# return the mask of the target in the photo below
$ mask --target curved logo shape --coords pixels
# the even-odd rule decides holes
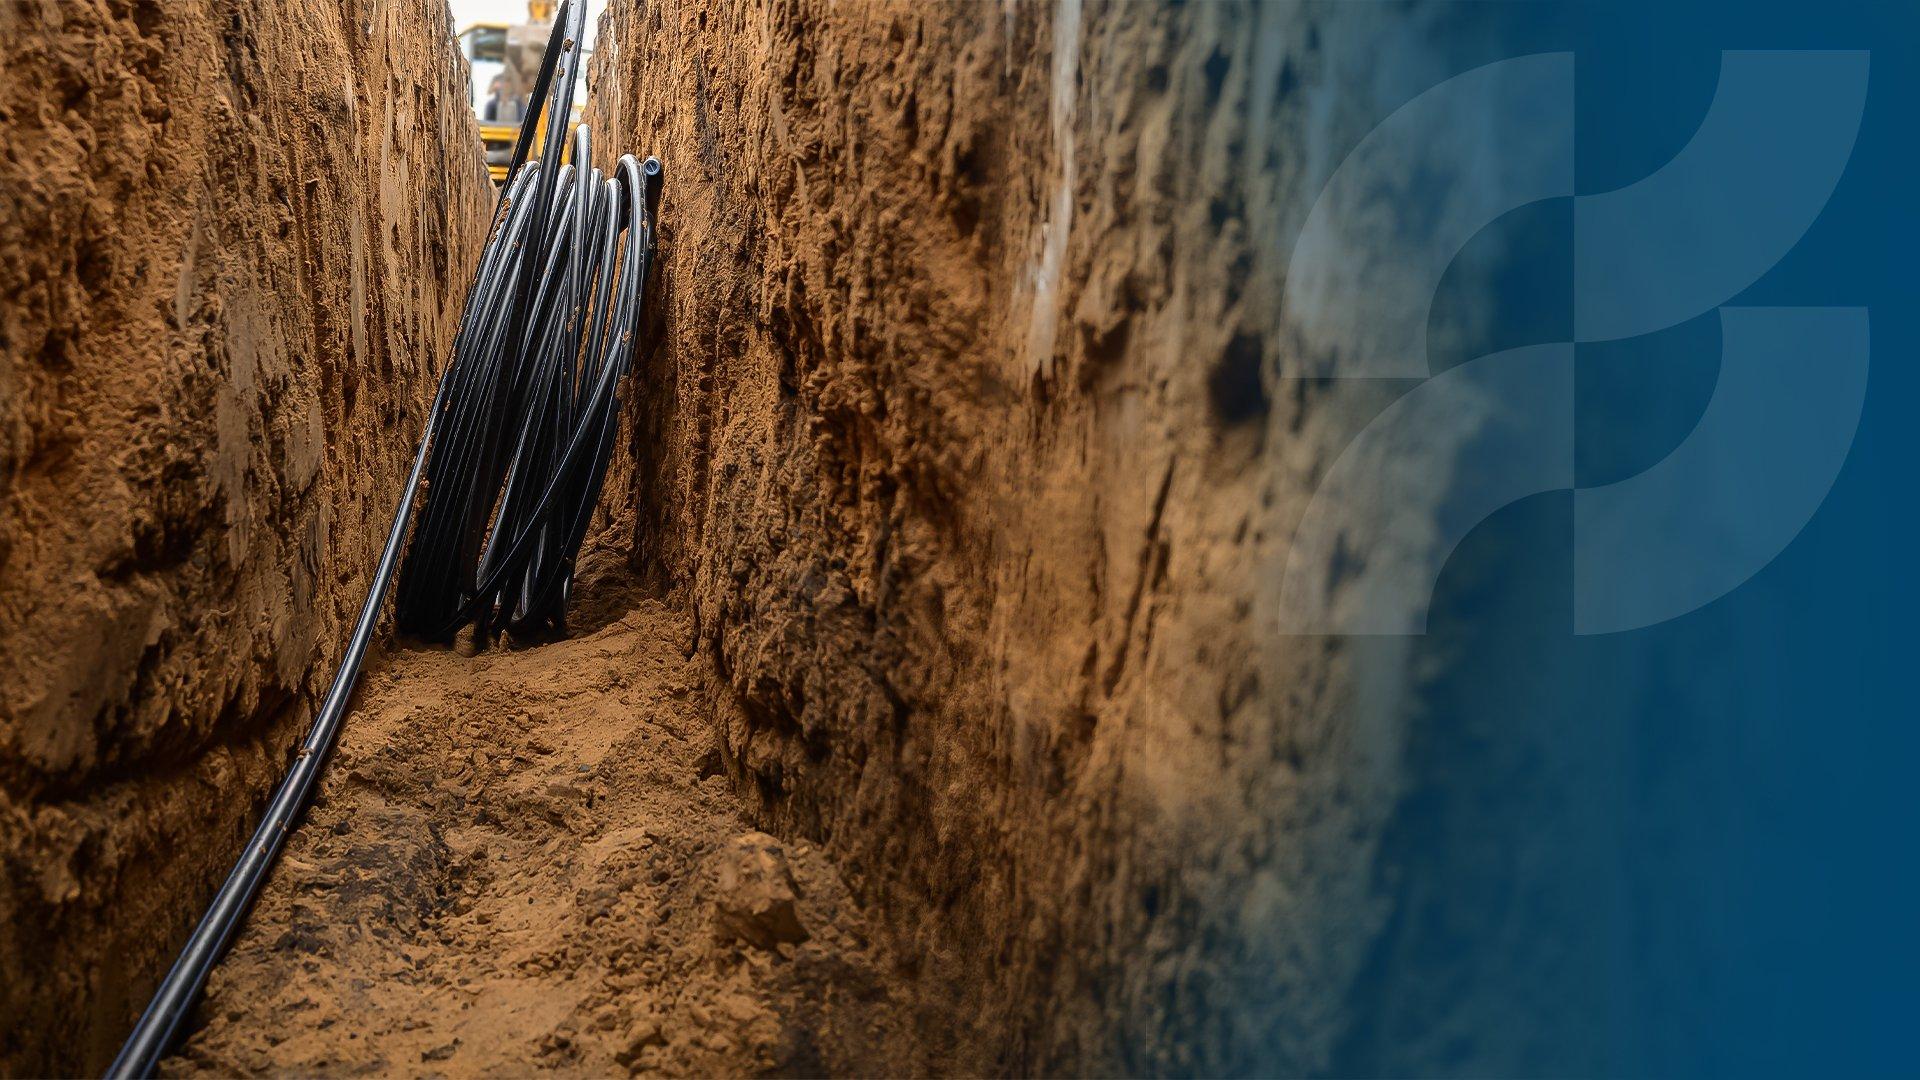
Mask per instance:
[[[1340,164],[1315,202],[1290,257],[1282,316],[1301,330],[1307,345],[1307,376],[1425,378],[1429,373],[1427,330],[1432,300],[1447,269],[1468,241],[1502,215],[1528,203],[1573,193],[1574,58],[1568,52],[1511,58],[1463,73],[1421,93],[1372,130]]]
[[[1347,445],[1316,489],[1290,552],[1281,591],[1282,624],[1294,632],[1396,635],[1425,633],[1428,601],[1447,557],[1478,523],[1521,497],[1569,488],[1574,479],[1574,385],[1573,344],[1559,343],[1511,350],[1474,359],[1426,380],[1383,410]],[[1427,461],[1441,456],[1455,463],[1455,480],[1439,502]],[[1358,567],[1348,578],[1327,568]]]
[[[1574,630],[1581,635],[1638,629],[1684,615],[1730,592],[1771,562],[1803,528],[1826,497],[1849,451],[1865,400],[1869,347],[1868,316],[1864,308],[1721,308],[1722,364],[1714,393],[1692,434],[1664,459],[1628,480],[1574,491]]]
[[[1706,313],[1742,292],[1792,250],[1831,197],[1851,155],[1867,98],[1868,54],[1862,52],[1723,52],[1719,84],[1707,115],[1686,147],[1655,173],[1625,188],[1574,199],[1575,250],[1574,335],[1577,341],[1613,340],[1656,332]]]
[[[1574,486],[1574,342],[1484,355],[1429,379],[1425,334],[1434,289],[1464,244],[1497,217],[1534,201],[1572,195],[1572,55],[1562,53],[1510,59],[1462,74],[1418,96],[1375,129],[1340,166],[1316,203],[1291,261],[1286,311],[1317,360],[1305,374],[1329,377],[1415,377],[1425,379],[1368,424],[1337,459],[1315,494],[1296,534],[1279,594],[1282,629],[1303,633],[1420,634],[1444,560],[1477,523],[1520,498],[1556,490],[1574,491],[1575,634],[1598,634],[1646,627],[1694,611],[1740,586],[1780,554],[1821,505],[1850,449],[1863,407],[1869,356],[1868,312],[1854,308],[1719,308],[1724,351],[1719,382],[1695,429],[1668,457],[1632,478],[1586,489]],[[1575,341],[1615,340],[1659,331],[1716,309],[1760,278],[1796,245],[1831,197],[1850,157],[1867,97],[1867,52],[1726,52],[1713,105],[1689,144],[1655,174],[1615,192],[1574,197]],[[1425,205],[1383,218],[1376,201],[1412,184],[1434,188]],[[1451,460],[1456,475],[1442,498],[1424,461]]]

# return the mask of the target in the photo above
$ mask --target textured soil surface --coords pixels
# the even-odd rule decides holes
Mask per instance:
[[[1489,859],[1484,894],[1421,885],[1431,830],[1475,834],[1477,819],[1436,817],[1450,758],[1421,736],[1419,699],[1437,658],[1405,640],[1290,633],[1280,591],[1302,518],[1351,437],[1399,391],[1386,380],[1320,378],[1349,310],[1288,314],[1289,252],[1331,171],[1379,119],[1471,57],[1421,64],[1474,5],[949,3],[614,0],[598,35],[588,116],[600,154],[658,154],[667,168],[657,280],[571,640],[511,651],[388,651],[368,678],[316,806],[214,985],[172,1072],[956,1073],[1193,1075],[1569,1072],[1451,1037],[1508,1015],[1455,932],[1531,902],[1516,864]],[[102,1067],[232,858],[333,667],[343,616],[358,603],[479,243],[488,196],[443,5],[434,0],[209,0],[0,4],[0,137],[0,313],[0,936],[0,1073],[78,1072]],[[1334,608],[1439,556],[1419,521],[1452,494],[1446,449],[1408,463],[1405,529],[1363,528],[1303,557],[1312,603]],[[1389,184],[1362,200],[1354,282],[1386,280],[1404,211]],[[1348,492],[1363,526],[1383,498]]]
[[[572,639],[530,648],[496,648],[468,658],[448,649],[390,650],[370,670],[319,799],[200,1006],[204,1025],[164,1067],[166,1074],[334,1074],[515,1076],[549,1069],[588,1075],[908,1074],[925,1070],[860,910],[819,848],[750,831],[710,751],[699,663],[687,660],[688,620],[616,578],[585,583]]]
[[[1378,943],[1398,926],[1400,872],[1378,843],[1429,762],[1403,757],[1410,668],[1397,641],[1287,634],[1279,593],[1294,535],[1325,470],[1397,386],[1308,377],[1319,346],[1281,315],[1292,242],[1334,164],[1399,98],[1441,77],[1420,67],[1433,15],[1473,5],[951,3],[655,0],[611,5],[597,45],[592,119],[602,146],[642,145],[668,164],[655,353],[637,371],[630,483],[609,485],[643,571],[686,600],[723,687],[713,712],[726,766],[768,832],[828,844],[898,947],[959,996],[1000,1072],[1139,1074],[1423,1073],[1433,1058],[1351,1056]],[[1424,555],[1418,528],[1354,533],[1305,572],[1335,606]],[[1395,274],[1391,192],[1376,205],[1358,281]],[[1447,492],[1448,459],[1440,452],[1412,463],[1406,517]],[[1472,971],[1434,996],[1465,1001]]]
[[[104,1067],[233,858],[339,655],[341,627],[359,605],[444,353],[491,199],[444,3],[433,0],[0,0],[0,605],[0,1074],[89,1072]]]

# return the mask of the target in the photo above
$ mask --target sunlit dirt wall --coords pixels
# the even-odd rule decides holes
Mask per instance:
[[[1402,730],[1410,663],[1392,640],[1283,635],[1274,605],[1292,535],[1327,464],[1392,390],[1306,376],[1300,332],[1279,316],[1291,243],[1339,156],[1397,101],[1381,86],[1432,84],[1418,48],[1384,49],[1386,29],[1417,42],[1429,21],[1419,6],[1326,5],[699,3],[615,4],[599,39],[592,120],[602,144],[663,157],[667,189],[653,341],[632,393],[633,449],[618,465],[616,526],[631,521],[640,566],[685,595],[720,676],[713,708],[724,765],[771,829],[827,841],[937,997],[954,1068],[1022,1073],[1285,1073],[1382,1066],[1353,1050],[1363,980],[1399,902],[1379,841],[1408,790]],[[1375,569],[1334,550],[1316,572],[1334,594]],[[1439,500],[1451,466],[1436,454],[1427,488]]]
[[[0,508],[0,1018],[0,1072],[33,1076],[102,1068],[233,857],[339,653],[343,627],[362,597],[484,229],[490,196],[445,5],[437,0],[51,0],[0,4]]]

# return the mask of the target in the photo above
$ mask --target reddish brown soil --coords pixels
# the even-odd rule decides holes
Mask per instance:
[[[0,0],[0,598],[0,1073],[37,1075],[103,1068],[230,863],[326,680],[375,559],[483,231],[490,197],[444,2],[436,0]]]
[[[635,1071],[668,1075],[899,1074],[925,1071],[862,914],[820,849],[751,832],[726,781],[713,766],[700,663],[686,659],[691,630],[684,614],[606,578],[587,586],[574,638],[530,648],[495,648],[467,658],[450,649],[389,650],[368,675],[319,799],[201,1005],[205,1025],[164,1068],[168,1074],[339,1074],[509,1076],[552,1070],[592,1076]]]
[[[1356,990],[1404,899],[1378,840],[1430,764],[1405,755],[1411,668],[1401,641],[1284,634],[1280,591],[1295,533],[1325,470],[1397,387],[1302,377],[1322,344],[1282,316],[1292,243],[1330,171],[1404,91],[1438,81],[1408,63],[1443,4],[843,3],[827,0],[616,2],[599,37],[592,119],[601,146],[641,146],[667,163],[655,345],[633,385],[633,446],[610,496],[645,573],[685,600],[723,688],[712,710],[727,768],[767,831],[828,844],[901,953],[922,961],[1005,1073],[1232,1074],[1430,1071],[1420,1056],[1382,1069],[1342,1064]],[[1416,561],[1429,539],[1413,528],[1350,558],[1315,555],[1311,574],[1338,601]],[[1449,459],[1420,459],[1405,511],[1448,491]],[[1366,281],[1398,272],[1385,240],[1350,271]],[[1383,238],[1397,226],[1387,195],[1368,207]]]
[[[1416,662],[1400,642],[1281,634],[1278,583],[1319,477],[1392,389],[1302,376],[1319,346],[1281,313],[1289,248],[1330,169],[1421,74],[1368,28],[1388,20],[1416,39],[1437,5],[1288,5],[619,0],[600,32],[590,117],[601,153],[658,153],[668,168],[658,280],[598,536],[573,640],[516,651],[389,653],[371,675],[317,805],[216,982],[173,1072],[961,1072],[1233,1075],[1434,1071],[1429,1051],[1368,1069],[1342,1054],[1382,1009],[1360,987],[1369,970],[1403,962],[1393,927],[1421,903],[1381,841],[1437,767],[1414,753]],[[340,615],[357,603],[484,219],[443,11],[433,0],[0,4],[0,31],[25,41],[0,78],[0,290],[26,298],[0,309],[0,564],[14,588],[0,594],[1,1071],[42,1072],[102,1065],[226,865],[336,656]],[[1336,597],[1428,541],[1314,567]],[[1452,463],[1437,455],[1418,490],[1443,500]]]

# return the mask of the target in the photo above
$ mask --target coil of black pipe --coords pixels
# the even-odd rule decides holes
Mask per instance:
[[[330,689],[254,834],[107,1072],[112,1077],[149,1077],[178,1035],[211,971],[251,906],[297,818],[308,804],[338,734],[390,583],[399,571],[394,624],[400,633],[442,641],[470,625],[480,634],[549,635],[563,633],[575,559],[598,498],[618,427],[617,387],[633,362],[662,186],[660,163],[622,155],[609,176],[592,167],[587,128],[568,131],[585,19],[584,2],[562,0],[491,229],[377,568]],[[528,159],[543,111],[549,119],[540,157]]]

